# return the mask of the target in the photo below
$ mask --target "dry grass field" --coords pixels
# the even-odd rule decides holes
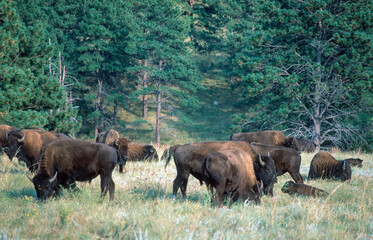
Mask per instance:
[[[43,202],[38,201],[32,184],[27,178],[28,170],[15,159],[11,163],[6,156],[1,156],[0,167],[0,239],[373,239],[373,158],[372,154],[337,152],[333,154],[338,160],[350,157],[361,157],[364,161],[362,168],[353,168],[352,180],[348,183],[328,180],[306,181],[305,183],[325,190],[330,193],[328,197],[318,198],[299,196],[290,196],[281,192],[281,188],[285,182],[291,179],[290,175],[286,174],[278,178],[278,182],[275,186],[273,198],[263,196],[261,205],[236,203],[231,206],[226,205],[221,209],[210,206],[210,197],[205,186],[201,186],[191,175],[187,191],[188,197],[184,201],[179,192],[176,198],[172,198],[172,182],[176,175],[176,171],[173,161],[165,170],[163,162],[127,162],[125,174],[119,174],[116,168],[114,172],[114,181],[116,185],[115,200],[110,203],[107,195],[103,203],[99,203],[100,189],[99,177],[90,183],[79,183],[80,191],[64,191],[60,197]],[[302,154],[302,163],[301,174],[306,177],[313,154]]]

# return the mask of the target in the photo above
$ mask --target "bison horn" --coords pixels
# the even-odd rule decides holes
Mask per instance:
[[[25,132],[23,138],[19,139],[18,140],[19,143],[23,142],[25,138],[26,134]]]
[[[57,176],[57,172],[58,173],[57,171],[54,176],[50,179],[49,180],[50,184],[51,182],[52,184],[53,180],[54,182]]]
[[[8,133],[6,133],[6,141],[8,141]]]
[[[265,166],[265,164],[263,160],[262,161],[262,157],[263,156],[259,155],[259,162],[261,166]]]
[[[345,172],[346,168],[346,161],[344,160],[343,163],[342,168]]]
[[[28,175],[26,175],[28,179],[32,182],[33,182],[32,178]]]

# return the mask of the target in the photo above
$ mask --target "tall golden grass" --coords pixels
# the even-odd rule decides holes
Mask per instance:
[[[99,176],[90,183],[79,183],[80,192],[64,191],[60,197],[43,202],[38,201],[32,184],[25,175],[29,173],[26,167],[15,159],[11,163],[6,156],[1,156],[0,169],[0,239],[100,239],[104,238],[115,239],[373,239],[373,186],[372,182],[373,170],[372,155],[361,153],[345,153],[339,152],[337,158],[358,157],[364,159],[363,168],[353,168],[352,180],[348,183],[329,180],[306,181],[307,184],[323,189],[330,193],[328,197],[320,198],[287,195],[281,192],[282,185],[292,178],[287,174],[279,177],[275,186],[273,198],[263,196],[261,205],[239,202],[221,209],[210,206],[210,197],[205,186],[200,186],[198,181],[190,177],[187,191],[188,197],[183,201],[179,192],[176,198],[172,198],[172,182],[176,175],[175,167],[172,163],[164,170],[164,162],[127,162],[125,174],[119,174],[116,169],[113,176],[116,187],[114,202],[109,202],[108,197],[100,204],[99,199],[100,195]],[[306,177],[313,154],[302,154],[302,163],[301,174]]]

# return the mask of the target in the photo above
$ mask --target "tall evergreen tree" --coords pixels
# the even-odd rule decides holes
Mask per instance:
[[[19,128],[30,127],[42,127],[51,130],[55,130],[67,133],[73,133],[80,129],[80,123],[77,117],[77,110],[71,107],[67,106],[65,99],[65,88],[59,83],[58,79],[51,75],[48,70],[49,60],[53,54],[53,47],[49,43],[48,36],[46,30],[44,14],[28,0],[15,3],[11,1],[0,1],[0,41],[2,44],[0,48],[0,121]]]
[[[343,147],[350,146],[363,137],[364,127],[360,123],[365,123],[372,127],[372,122],[368,122],[364,116],[372,116],[373,95],[371,78],[373,74],[372,63],[373,49],[372,14],[373,6],[370,1],[362,0],[348,2],[323,0],[319,1],[264,1],[258,1],[258,6],[262,6],[263,16],[258,19],[258,27],[248,33],[246,47],[236,54],[235,65],[241,70],[242,78],[242,92],[243,102],[248,106],[248,111],[244,114],[235,116],[237,125],[252,130],[275,128],[288,130],[295,135],[311,137],[318,147],[326,141],[331,141],[335,145]]]
[[[198,82],[199,78],[196,73],[194,64],[191,59],[191,41],[188,40],[190,29],[190,20],[189,16],[184,15],[180,8],[180,2],[172,0],[164,0],[160,1],[150,0],[139,2],[135,0],[133,10],[136,16],[131,24],[131,29],[136,29],[130,37],[128,53],[135,57],[141,65],[138,69],[143,69],[147,74],[147,85],[142,87],[140,91],[141,94],[150,94],[155,96],[156,110],[156,142],[158,147],[160,146],[161,126],[161,120],[171,112],[164,111],[168,106],[181,104],[193,108],[199,107],[199,103],[193,92],[199,88]],[[142,63],[147,62],[147,67]],[[135,70],[132,66],[130,70]]]

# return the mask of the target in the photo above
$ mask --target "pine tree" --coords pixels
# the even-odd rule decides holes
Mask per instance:
[[[32,127],[40,127],[67,133],[72,133],[80,129],[80,123],[77,117],[77,110],[66,106],[65,97],[65,90],[60,84],[56,78],[49,74],[48,69],[49,60],[53,53],[53,47],[49,43],[44,20],[43,15],[39,8],[26,6],[33,6],[30,1],[20,1],[16,4],[11,1],[0,1],[1,8],[0,13],[1,18],[0,33],[0,41],[2,44],[0,50],[0,121],[7,124],[15,126],[19,128]]]
[[[259,28],[253,29],[248,35],[247,46],[235,56],[235,64],[241,70],[242,78],[242,90],[243,101],[248,107],[247,113],[235,116],[238,126],[243,126],[248,130],[254,130],[276,128],[286,130],[298,136],[302,135],[312,138],[319,148],[322,143],[329,141],[341,147],[349,146],[364,135],[358,134],[362,128],[359,123],[366,122],[361,116],[372,115],[372,86],[371,81],[373,73],[371,64],[373,54],[372,13],[373,7],[370,1],[360,0],[351,2],[331,1],[259,1],[264,17],[257,19]]]

